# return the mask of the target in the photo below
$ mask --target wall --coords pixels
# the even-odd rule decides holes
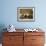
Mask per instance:
[[[1,0],[1,9],[0,22],[0,26],[2,24],[6,26],[10,24],[12,24],[17,28],[27,28],[31,27],[29,28],[34,27],[40,27],[38,26],[45,28],[46,28],[46,8],[45,3],[46,5],[46,0],[16,0],[18,1],[14,0]],[[17,7],[35,7],[35,22],[18,22],[17,19]]]

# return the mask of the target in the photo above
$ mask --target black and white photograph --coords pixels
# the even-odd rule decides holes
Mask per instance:
[[[17,10],[17,20],[20,21],[26,21],[24,22],[28,21],[27,22],[29,21],[30,22],[35,20],[35,8],[33,7],[18,7]]]

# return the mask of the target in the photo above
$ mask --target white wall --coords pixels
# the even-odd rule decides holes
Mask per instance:
[[[0,24],[4,24],[6,26],[10,24],[12,24],[17,28],[23,28],[21,29],[26,28],[30,28],[28,27],[32,28],[36,27],[34,28],[38,27],[42,27],[46,29],[46,7],[45,3],[46,5],[46,0],[16,0],[18,1],[14,0],[2,0],[0,1],[1,3],[1,11],[0,20]],[[18,22],[17,19],[17,7],[35,7],[35,22]]]

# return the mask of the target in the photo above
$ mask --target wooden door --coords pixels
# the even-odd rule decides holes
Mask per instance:
[[[24,35],[24,46],[44,46],[44,33],[40,32],[25,32]]]
[[[23,33],[14,33],[14,36],[13,33],[10,34],[5,35],[7,34],[5,34],[4,38],[3,36],[3,46],[23,46]]]

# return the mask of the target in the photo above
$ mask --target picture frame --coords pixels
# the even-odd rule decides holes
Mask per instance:
[[[30,22],[35,21],[35,7],[18,7],[17,10],[17,21],[22,22]]]

